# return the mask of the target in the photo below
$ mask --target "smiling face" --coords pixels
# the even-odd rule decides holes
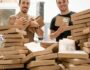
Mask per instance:
[[[63,12],[67,10],[68,8],[68,0],[56,0],[58,8],[59,8],[61,12]]]
[[[20,0],[19,4],[21,11],[21,12],[26,13],[28,12],[30,4],[30,1],[28,0]]]

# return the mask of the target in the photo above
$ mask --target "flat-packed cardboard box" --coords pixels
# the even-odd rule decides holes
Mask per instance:
[[[33,61],[27,65],[27,68],[32,68],[42,66],[47,66],[52,65],[56,65],[56,64],[55,60],[36,60],[38,61]]]
[[[87,24],[85,23],[81,24],[79,24],[70,26],[66,29],[68,30],[72,30],[74,29],[83,28],[87,26]]]
[[[79,24],[86,23],[90,22],[90,18],[85,19],[76,21],[73,22],[73,24]]]
[[[12,51],[3,51],[5,52],[0,51],[0,55],[5,55],[3,54],[7,55],[5,54],[9,55],[20,54],[27,54],[28,52],[28,50],[16,50]]]
[[[90,12],[84,15],[81,15],[77,17],[72,17],[72,19],[70,20],[75,21],[82,20],[88,18],[90,18]]]
[[[68,64],[68,69],[71,70],[90,70],[90,65],[89,64],[83,65],[76,65],[70,64],[69,66]]]
[[[2,36],[6,39],[9,39],[7,38],[12,39],[22,39],[22,35],[20,34],[5,34]]]
[[[78,32],[75,32],[77,33],[71,32],[71,34],[74,38],[75,37],[84,35],[82,31]]]
[[[70,63],[70,64],[79,65],[86,64],[90,63],[90,59],[66,59],[63,61]]]
[[[87,27],[82,27],[84,28],[79,28],[71,30],[71,34],[72,33],[82,32],[80,31],[84,32],[82,31]]]
[[[78,40],[87,39],[88,35],[83,35],[81,36],[73,37],[74,40]]]
[[[10,65],[0,65],[0,69],[8,69],[19,68],[24,68],[24,64],[12,64]]]
[[[90,22],[86,23],[87,25],[88,28],[90,26]]]
[[[25,45],[21,42],[22,43],[5,43],[4,46],[11,46],[9,47],[16,46],[23,46]]]
[[[58,52],[59,44],[57,43],[58,44],[53,44],[47,48],[45,49],[49,50],[52,50],[54,52]]]
[[[83,34],[89,34],[90,32],[90,27],[88,27],[83,30]]]
[[[90,48],[88,47],[83,47],[83,50],[88,53],[90,54]]]
[[[21,43],[22,42],[23,44],[23,39],[5,39],[5,41],[3,42],[8,43]]]
[[[71,58],[77,58],[78,59],[79,58],[84,59],[88,59],[89,57],[89,56],[86,52],[82,51],[62,51],[64,52],[59,52],[58,54],[58,58],[68,58],[66,59]]]
[[[83,15],[90,13],[90,9],[89,9],[82,11],[78,13],[74,14],[71,16],[72,18],[77,17]]]
[[[25,31],[14,28],[10,28],[12,29],[1,31],[0,32],[2,34],[8,34],[13,33],[11,34],[16,33],[16,34],[21,33],[22,35],[26,35],[27,33]]]
[[[0,60],[0,65],[7,65],[16,64],[20,64],[21,63],[21,59],[15,59],[11,60]]]
[[[56,19],[55,26],[60,26],[61,27],[65,25],[68,25],[69,23],[69,18],[65,17],[57,16]]]
[[[35,18],[36,22],[40,25],[40,27],[44,26],[44,24],[43,17],[41,16],[37,16],[39,17]]]
[[[21,54],[15,55],[16,54],[12,55],[10,55],[4,54],[0,56],[0,59],[6,60],[13,59],[22,59],[26,57],[26,55],[25,54]]]
[[[61,70],[61,69],[59,65],[54,65],[50,66],[43,66],[32,68],[30,69],[33,70]]]
[[[90,42],[85,42],[84,45],[84,47],[90,47]]]
[[[57,57],[57,53],[51,53],[53,54],[49,54],[38,56],[36,56],[36,60],[43,60],[56,59]]]
[[[45,51],[41,51],[30,53],[30,54],[26,56],[27,57],[22,60],[25,64],[26,63],[31,60],[37,56],[44,55],[52,53],[52,50],[43,50]]]

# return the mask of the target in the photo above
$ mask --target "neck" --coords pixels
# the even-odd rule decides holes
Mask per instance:
[[[27,13],[19,12],[23,15],[27,15]]]
[[[70,11],[68,9],[64,11],[61,11],[61,14],[64,15],[69,13]]]

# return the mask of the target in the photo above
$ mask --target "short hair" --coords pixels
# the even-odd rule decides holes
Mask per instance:
[[[21,2],[21,0],[19,0],[19,5]]]

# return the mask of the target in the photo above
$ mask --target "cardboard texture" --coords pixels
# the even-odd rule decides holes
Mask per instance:
[[[37,56],[44,55],[52,53],[52,50],[46,50],[42,51],[34,52],[26,56],[27,57],[22,60],[22,61],[27,63],[27,62],[31,60]]]
[[[27,65],[27,68],[30,68],[42,66],[55,65],[55,63],[56,65],[55,60],[45,60],[39,61],[40,60],[36,61],[33,61]]]
[[[90,65],[86,64],[88,65],[80,65],[76,66],[72,64],[68,66],[68,69],[71,70],[89,70],[90,69]]]
[[[82,51],[65,51],[63,52],[59,52],[58,54],[58,58],[75,58],[88,59],[89,57],[89,56],[86,52]]]
[[[36,60],[44,60],[55,59],[57,58],[57,53],[52,53],[54,54],[50,54],[38,56],[37,55]]]
[[[77,17],[83,15],[90,13],[90,9],[88,9],[83,11],[82,11],[78,13],[72,15],[71,17],[74,18],[72,17]]]

